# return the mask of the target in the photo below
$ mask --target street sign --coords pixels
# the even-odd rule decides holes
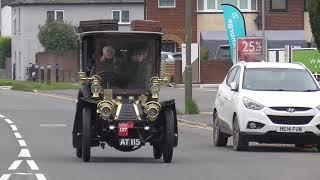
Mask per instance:
[[[236,51],[237,55],[237,61],[254,62],[260,62],[264,60],[263,53],[263,48],[264,50],[263,43],[263,37],[241,37],[237,39],[237,47]]]
[[[299,49],[292,49],[291,57],[291,61],[294,62],[300,62],[304,64],[312,73],[320,73],[320,54],[318,50],[311,48],[303,48]]]

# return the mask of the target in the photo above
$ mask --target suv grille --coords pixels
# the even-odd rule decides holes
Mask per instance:
[[[269,118],[273,123],[277,124],[294,125],[301,125],[308,124],[313,118],[313,116],[278,116],[268,115]]]
[[[290,108],[292,108],[296,111],[307,111],[313,108],[305,107],[271,107],[269,108],[277,111],[286,111]]]

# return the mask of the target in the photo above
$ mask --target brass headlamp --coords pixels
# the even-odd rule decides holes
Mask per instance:
[[[145,113],[147,114],[147,118],[151,121],[155,121],[158,116],[159,116],[161,108],[161,106],[158,102],[152,101],[148,102],[145,106]]]
[[[97,113],[100,114],[103,119],[106,120],[111,116],[113,111],[115,107],[115,104],[111,101],[102,101],[98,103],[97,108]]]

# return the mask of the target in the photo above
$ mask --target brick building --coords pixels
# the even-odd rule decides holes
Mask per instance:
[[[163,42],[163,51],[173,52],[177,52],[181,51],[181,46],[184,42],[185,38],[185,33],[184,29],[185,21],[185,0],[145,0],[145,19],[150,20],[160,21],[162,25],[162,32],[164,33]],[[197,6],[197,0],[192,0],[192,19],[193,23],[192,28],[192,42],[197,43],[197,18],[196,14]]]

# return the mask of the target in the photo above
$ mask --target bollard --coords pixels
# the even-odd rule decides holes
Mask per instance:
[[[13,67],[13,80],[16,80],[16,64],[14,62]]]
[[[59,80],[59,66],[60,65],[56,64],[56,81],[58,84]]]
[[[35,81],[38,82],[39,82],[39,65],[37,64],[35,64]]]
[[[44,65],[40,65],[40,82],[43,83],[44,83],[44,78],[45,80],[44,73]]]
[[[49,63],[47,66],[47,84],[51,84],[51,67],[52,67]]]

